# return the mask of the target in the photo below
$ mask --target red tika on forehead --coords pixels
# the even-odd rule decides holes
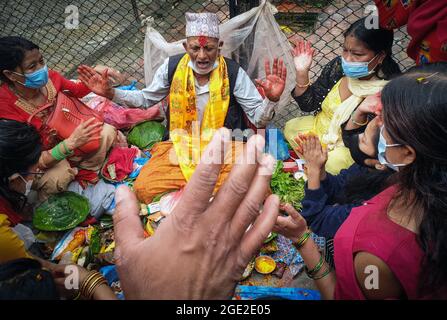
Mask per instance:
[[[208,41],[207,38],[208,37],[203,36],[199,36],[198,40],[199,42],[199,44],[201,47],[205,47],[206,46]]]

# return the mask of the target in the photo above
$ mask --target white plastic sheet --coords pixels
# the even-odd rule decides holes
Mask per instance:
[[[275,57],[282,58],[284,61],[288,71],[286,87],[279,103],[277,111],[289,105],[291,97],[291,92],[295,86],[296,75],[291,52],[291,46],[286,37],[275,20],[274,15],[277,11],[275,7],[267,1],[263,0],[259,6],[224,23],[220,27],[221,40],[225,42],[222,49],[222,55],[238,62],[247,72],[252,79],[261,78],[265,78],[264,63],[265,59],[269,59],[272,63]],[[168,43],[158,31],[154,29],[150,21],[147,26],[144,46],[145,62],[145,79],[146,85],[150,84],[157,69],[167,57],[186,52],[185,51],[182,44],[185,40]]]

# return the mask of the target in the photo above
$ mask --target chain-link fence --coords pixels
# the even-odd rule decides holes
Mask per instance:
[[[218,14],[222,22],[257,5],[259,0],[77,0],[1,0],[0,5],[0,35],[20,35],[30,39],[40,46],[50,67],[69,77],[76,77],[76,69],[79,64],[97,65],[101,64],[113,67],[123,72],[132,80],[137,80],[142,88],[144,82],[144,60],[143,56],[144,28],[140,22],[150,15],[155,21],[154,26],[169,42],[184,38],[184,13],[210,11]],[[272,0],[277,9],[276,20],[291,42],[302,37],[311,40],[317,52],[311,74],[313,78],[318,75],[322,66],[341,53],[344,32],[351,23],[365,15],[365,10],[372,1],[366,0]],[[394,56],[404,70],[412,64],[405,51],[409,38],[405,30],[399,30],[395,35]],[[282,128],[285,121],[299,114],[299,109],[291,107],[284,110],[275,117],[275,123]]]
[[[311,76],[313,80],[319,75],[321,68],[334,58],[342,53],[342,47],[344,40],[344,32],[352,23],[361,18],[372,13],[367,11],[374,2],[370,0],[273,0],[272,2],[277,8],[279,12],[276,15],[276,20],[290,41],[293,42],[297,39],[304,38],[311,41],[316,50],[316,54],[311,72]],[[406,49],[410,40],[405,27],[395,32],[395,44],[393,48],[393,57],[399,64],[403,71],[415,63],[407,56]],[[286,121],[301,114],[300,110],[296,107],[290,107],[281,111],[274,119],[277,126],[282,127]]]

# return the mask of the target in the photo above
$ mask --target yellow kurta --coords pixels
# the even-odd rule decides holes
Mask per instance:
[[[298,146],[294,139],[299,133],[304,134],[311,132],[317,134],[320,140],[323,140],[323,136],[327,133],[335,112],[338,107],[342,104],[341,97],[339,92],[340,80],[331,90],[322,103],[322,110],[317,116],[305,116],[296,118],[291,120],[286,123],[284,131],[285,137],[295,150]],[[349,149],[343,146],[338,146],[328,152],[328,160],[326,164],[326,171],[332,174],[336,175],[343,169],[350,167],[354,162],[351,156]]]
[[[13,260],[21,258],[30,258],[26,251],[24,243],[19,237],[12,229],[10,226],[10,222],[5,214],[0,214],[0,263],[4,263]]]

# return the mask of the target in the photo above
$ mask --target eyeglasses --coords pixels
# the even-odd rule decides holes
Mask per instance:
[[[46,173],[44,172],[19,172],[20,175],[24,177],[28,176],[29,175],[35,175],[40,177],[44,175]]]

